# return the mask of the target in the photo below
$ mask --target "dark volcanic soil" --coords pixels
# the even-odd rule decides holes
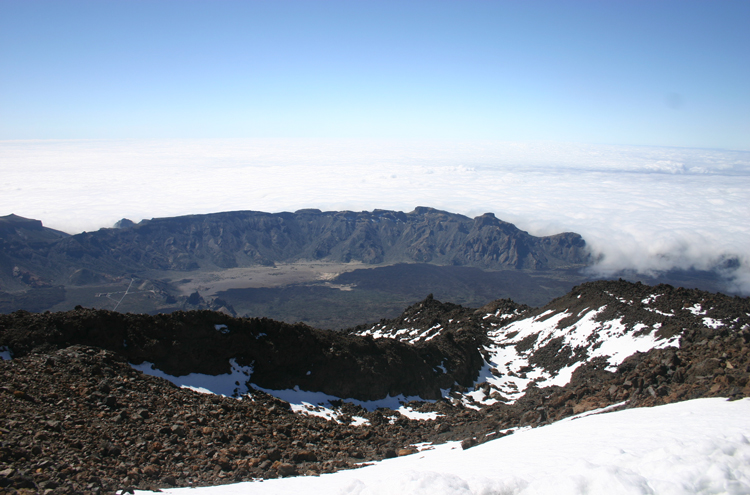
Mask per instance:
[[[674,314],[669,332],[680,335],[679,347],[634,354],[611,373],[600,358],[578,368],[567,387],[532,388],[513,405],[498,403],[476,412],[449,398],[411,406],[441,414],[435,421],[411,421],[391,410],[368,412],[344,402],[341,423],[291,413],[288,404],[258,391],[240,399],[200,394],[134,370],[126,360],[148,359],[174,375],[192,371],[223,373],[230,357],[255,362],[254,383],[261,358],[269,363],[259,378],[280,387],[314,365],[328,370],[332,386],[359,391],[376,375],[382,393],[420,385],[428,392],[436,385],[428,372],[436,355],[454,364],[453,379],[471,385],[481,364],[482,335],[477,325],[465,324],[426,343],[411,345],[387,339],[376,340],[261,320],[236,319],[206,311],[158,316],[128,315],[82,309],[61,314],[16,313],[0,317],[0,346],[10,346],[15,359],[0,362],[0,492],[96,493],[131,487],[197,486],[280,476],[311,475],[354,467],[359,463],[413,453],[412,443],[460,440],[465,448],[502,435],[515,426],[540,426],[565,417],[614,404],[624,407],[644,407],[701,397],[727,397],[731,399],[750,396],[750,333],[748,300],[660,286],[663,295],[650,308]],[[577,310],[577,305],[598,307],[605,302],[615,315],[636,321],[642,300],[655,288],[624,282],[602,282],[578,287],[549,306]],[[481,312],[427,299],[418,313],[425,328],[457,317],[482,320]],[[698,324],[690,310],[696,299],[704,302],[708,317],[734,322],[718,329]],[[274,371],[274,366],[292,366],[295,345],[304,347],[310,357],[300,370]],[[496,309],[529,313],[540,312],[499,300]],[[370,425],[356,426],[348,422],[351,415],[368,418]],[[409,308],[403,318],[414,320],[420,307]],[[325,386],[326,380],[311,380],[306,389]],[[226,324],[230,332],[217,331],[215,324]],[[466,390],[459,384],[453,394]]]
[[[426,440],[445,440],[472,436],[481,416],[474,410],[453,411],[447,403],[428,404],[427,409],[450,412],[443,422],[412,421],[390,410],[371,412],[346,404],[342,411],[368,418],[371,426],[354,426],[292,413],[288,404],[259,391],[239,399],[200,393],[175,387],[170,382],[134,371],[118,354],[92,347],[74,346],[47,354],[33,354],[25,358],[0,362],[0,375],[3,385],[0,391],[0,489],[23,488],[61,493],[110,491],[128,487],[196,486],[290,475],[312,475],[354,467],[357,463],[411,453],[410,444]]]

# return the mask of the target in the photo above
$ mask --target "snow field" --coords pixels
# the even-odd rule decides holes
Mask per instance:
[[[167,494],[226,495],[242,494],[267,495],[302,493],[309,495],[351,494],[356,495],[467,495],[596,494],[625,495],[750,494],[750,398],[731,402],[721,398],[699,399],[650,408],[638,408],[571,419],[533,429],[523,430],[464,451],[455,441],[405,457],[384,460],[362,468],[314,477],[287,478],[203,488],[166,489]]]
[[[148,375],[155,376],[166,379],[171,382],[180,387],[188,388],[195,391],[203,393],[211,393],[233,397],[238,397],[249,392],[246,383],[253,371],[253,366],[239,366],[234,359],[230,359],[231,371],[229,374],[216,375],[216,376],[197,373],[193,373],[181,376],[175,376],[169,375],[160,370],[155,368],[153,364],[145,361],[138,365],[130,364],[131,367]]]

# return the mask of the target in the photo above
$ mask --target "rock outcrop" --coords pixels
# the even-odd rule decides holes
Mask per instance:
[[[25,490],[53,493],[98,493],[116,489],[203,485],[281,476],[316,475],[376,459],[414,454],[416,443],[460,440],[464,449],[510,433],[515,427],[536,426],[593,410],[649,406],[702,397],[726,397],[730,400],[750,396],[750,299],[676,288],[613,281],[583,284],[543,308],[533,309],[502,299],[477,310],[440,302],[430,297],[408,308],[401,317],[339,333],[259,319],[239,319],[207,311],[148,316],[82,309],[64,313],[37,314],[22,312],[0,316],[0,351],[14,359],[0,362],[0,489],[10,493]],[[417,392],[435,400],[405,404],[415,411],[434,413],[431,420],[416,421],[388,408],[368,411],[345,400],[337,403],[338,419],[329,421],[293,411],[289,404],[251,387],[249,394],[237,399],[196,392],[139,372],[129,364],[147,360],[169,374],[227,373],[230,359],[254,367],[248,381],[269,389],[299,388],[322,391],[347,399]],[[599,352],[616,338],[634,339],[643,350],[621,356]],[[496,362],[500,352],[514,352],[515,360]],[[583,336],[588,345],[572,346],[570,338]],[[544,385],[547,379],[559,380],[565,368],[570,372],[558,384]],[[517,393],[508,392],[510,382],[518,386]]]
[[[303,210],[293,213],[271,213],[244,211],[145,220],[137,224],[122,220],[116,227],[69,236],[43,228],[40,221],[3,216],[0,228],[12,229],[13,235],[0,232],[0,255],[20,270],[38,274],[43,279],[63,285],[76,270],[88,270],[85,277],[76,277],[77,281],[105,276],[124,276],[130,273],[151,270],[189,271],[199,269],[219,270],[241,266],[265,265],[303,260],[321,260],[339,262],[358,261],[367,264],[406,262],[425,262],[443,265],[473,266],[488,269],[549,269],[584,266],[590,259],[585,243],[579,234],[565,233],[547,237],[535,237],[488,213],[474,219],[430,208],[420,207],[409,213],[381,210],[366,212]],[[18,244],[29,229],[47,233],[42,242]]]

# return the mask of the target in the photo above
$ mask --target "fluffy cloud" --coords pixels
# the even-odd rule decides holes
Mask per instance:
[[[646,273],[673,268],[710,269],[736,258],[742,266],[726,271],[729,281],[748,293],[750,289],[750,152],[670,148],[498,142],[396,142],[296,140],[158,140],[92,141],[0,141],[0,159],[4,169],[0,184],[0,215],[12,213],[42,220],[49,227],[75,232],[109,226],[124,216],[135,221],[145,218],[235,210],[288,211],[312,207],[328,210],[370,210],[377,208],[410,211],[416,206],[429,206],[474,216],[488,211],[536,235],[572,230],[583,235],[599,259],[596,269],[605,274],[628,268]]]

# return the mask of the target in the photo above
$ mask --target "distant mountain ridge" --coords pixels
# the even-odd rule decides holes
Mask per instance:
[[[13,269],[28,272],[51,283],[65,283],[78,269],[92,272],[78,278],[84,280],[104,275],[117,276],[144,270],[177,270],[220,269],[306,260],[341,262],[358,261],[367,264],[406,262],[424,262],[445,265],[469,266],[495,270],[510,269],[553,269],[585,266],[590,259],[585,240],[575,232],[537,238],[489,213],[473,218],[425,207],[419,207],[410,213],[382,210],[367,212],[302,210],[292,213],[271,213],[243,211],[151,219],[135,224],[125,219],[117,223],[119,227],[67,236],[47,235],[42,242],[23,242],[25,229],[42,227],[39,222],[14,216],[0,218],[10,225],[0,235],[0,253],[5,280]]]

